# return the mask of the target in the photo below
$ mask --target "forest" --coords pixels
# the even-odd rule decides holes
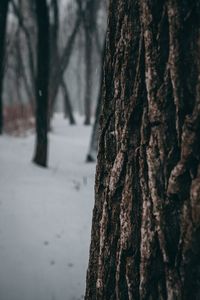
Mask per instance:
[[[200,299],[200,0],[0,0],[0,264],[0,300],[196,300]]]

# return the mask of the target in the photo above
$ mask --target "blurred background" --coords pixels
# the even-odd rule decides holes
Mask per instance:
[[[95,165],[98,143],[98,123],[101,110],[101,95],[102,67],[107,19],[107,0],[0,0],[0,7],[0,260],[1,264],[0,279],[0,300],[75,300],[82,299],[84,294],[89,251],[91,221],[94,202],[94,187]]]

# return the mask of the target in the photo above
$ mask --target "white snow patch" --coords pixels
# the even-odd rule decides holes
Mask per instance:
[[[24,138],[17,138],[6,136],[0,137],[0,273],[0,300],[77,300],[83,298],[85,287],[86,272],[88,261],[92,212],[94,200],[93,192],[95,165],[85,163],[89,142],[91,127],[81,125],[69,126],[68,121],[63,120],[62,116],[57,115],[54,121],[53,130],[49,137],[50,142],[49,157],[49,169],[40,168],[31,163],[31,157],[33,153],[35,139],[34,134]]]

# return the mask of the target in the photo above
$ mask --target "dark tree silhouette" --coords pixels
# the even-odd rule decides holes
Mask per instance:
[[[4,71],[5,61],[4,57],[5,47],[6,25],[7,16],[8,10],[8,6],[9,0],[1,0],[0,3],[0,134],[2,134],[3,130],[3,99],[2,101],[3,93],[3,85]]]
[[[61,85],[62,88],[64,100],[64,108],[65,118],[68,117],[69,117],[69,122],[71,125],[75,125],[76,124],[71,104],[68,90],[66,83],[65,83],[63,79]]]
[[[86,300],[100,299],[200,299],[200,139],[200,1],[158,0],[110,0],[103,86],[103,111],[100,123],[101,131],[96,175],[95,196],[95,205],[93,213],[92,238],[90,250],[90,257],[87,277]]]
[[[83,14],[83,25],[85,37],[85,76],[86,80],[85,97],[85,120],[84,124],[89,125],[91,121],[91,110],[92,90],[92,86],[93,68],[93,64],[92,66],[93,61],[92,59],[93,55],[94,41],[93,43],[95,32],[96,34],[96,20],[99,3],[99,1],[93,0],[87,0],[85,5],[86,7]]]
[[[33,161],[37,164],[46,168],[47,164],[47,160],[48,140],[47,136],[48,126],[48,96],[49,74],[49,22],[48,9],[47,5],[46,0],[35,0],[36,6],[36,10],[38,29],[38,35],[37,58],[37,67],[36,90],[36,144],[34,157]]]
[[[76,0],[79,8],[79,12],[82,20],[84,37],[84,42],[85,70],[85,93],[84,102],[85,118],[84,125],[90,125],[91,121],[91,112],[92,89],[93,67],[93,61],[94,43],[94,39],[96,37],[97,49],[99,45],[99,41],[97,35],[97,13],[100,5],[100,1],[94,0]]]

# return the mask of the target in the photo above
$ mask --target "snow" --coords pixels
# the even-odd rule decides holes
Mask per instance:
[[[0,300],[77,300],[83,298],[88,260],[92,212],[94,200],[93,190],[94,182],[95,164],[85,164],[86,153],[88,149],[91,127],[81,125],[71,126],[58,114],[53,122],[53,131],[50,135],[49,168],[45,169],[38,167],[31,163],[35,138],[32,133],[26,137],[14,137],[4,136],[0,137],[0,265]]]

